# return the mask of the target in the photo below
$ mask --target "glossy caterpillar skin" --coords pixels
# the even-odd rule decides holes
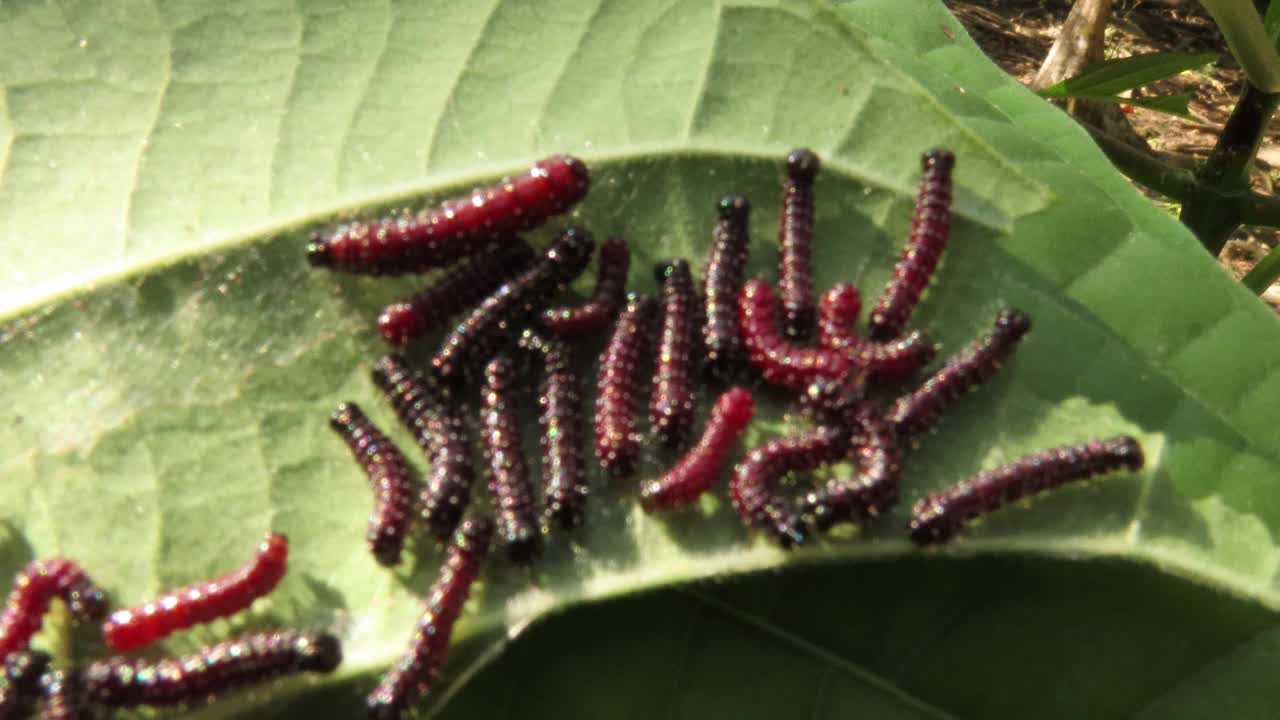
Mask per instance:
[[[695,297],[692,276],[688,262],[681,257],[658,265],[655,269],[656,278],[662,285],[663,307],[662,326],[654,371],[649,416],[652,431],[663,445],[673,448],[683,445],[687,440],[692,426],[694,390],[691,379],[693,358],[692,353],[695,336]]]
[[[53,670],[44,674],[40,679],[41,690],[45,699],[45,707],[42,716],[44,720],[93,720],[97,715],[95,708],[82,677],[78,671]]]
[[[35,705],[41,694],[41,678],[51,662],[51,657],[44,652],[28,650],[16,650],[3,655],[3,673],[0,677],[0,720],[20,720],[30,717]]]
[[[542,315],[542,325],[550,336],[571,339],[597,335],[605,331],[618,313],[625,299],[627,281],[630,265],[630,249],[626,241],[619,237],[610,237],[600,246],[596,285],[590,300],[577,307],[559,307],[546,309]]]
[[[404,456],[391,440],[369,420],[358,405],[349,401],[339,405],[330,416],[330,426],[344,441],[366,474],[374,490],[375,508],[369,517],[366,539],[371,552],[378,563],[391,568],[398,564],[413,520],[414,504],[421,487],[411,476]]]
[[[430,376],[409,369],[403,358],[396,355],[387,355],[377,361],[371,371],[372,381],[382,392],[393,407],[403,426],[413,434],[416,443],[430,457],[432,453],[432,428],[438,426],[440,422],[432,417],[443,401],[448,392],[432,380]]]
[[[438,209],[424,212],[410,218],[396,218],[345,225],[328,235],[314,237],[305,248],[310,265],[352,273],[380,275],[419,272],[448,265],[481,249],[487,241],[509,238],[515,233],[538,227],[551,217],[567,210],[585,196],[589,185],[589,173],[582,161],[566,155],[550,157],[536,163],[528,174],[473,191],[471,195],[446,202]]]
[[[947,542],[959,532],[966,521],[999,509],[1003,505],[1072,482],[1123,469],[1138,471],[1144,466],[1143,452],[1135,439],[1129,436],[1118,437],[1055,448],[1030,454],[1001,467],[982,472],[971,478],[937,493],[927,495],[915,504],[908,528],[911,540],[919,546]]]
[[[852,427],[857,425],[855,413],[866,394],[866,377],[862,372],[852,371],[847,376],[838,379],[828,378],[818,378],[808,386],[800,399],[800,405],[804,413],[820,425],[834,425]]]
[[[818,378],[841,378],[850,372],[850,363],[841,352],[820,348],[801,347],[790,344],[779,334],[776,324],[776,300],[772,288],[760,277],[745,282],[739,295],[739,319],[744,347],[751,362],[767,382],[801,391]]]
[[[594,438],[596,455],[603,467],[614,476],[624,476],[632,473],[639,458],[642,438],[636,427],[635,419],[638,396],[642,389],[641,374],[652,344],[652,326],[658,310],[657,302],[653,297],[631,293],[624,309],[617,321],[610,341],[600,357],[595,414]]]
[[[852,283],[842,282],[834,285],[822,294],[818,306],[818,340],[821,347],[832,350],[855,350],[861,346],[863,342],[856,334],[856,327],[862,308],[862,301],[859,289]]]
[[[882,341],[898,337],[906,326],[944,251],[948,240],[951,222],[952,179],[955,157],[951,152],[934,148],[922,156],[922,176],[909,237],[905,251],[896,264],[891,278],[870,316],[870,335],[872,339]]]
[[[853,451],[857,460],[857,473],[854,477],[833,479],[818,490],[807,493],[801,500],[802,511],[818,531],[825,531],[837,523],[854,521],[879,514],[896,503],[899,494],[901,455],[894,426],[885,419],[882,411],[872,402],[862,402],[852,412],[853,425],[856,429],[853,440]]]
[[[201,702],[237,688],[263,683],[276,677],[304,672],[330,673],[342,662],[342,651],[338,639],[328,634],[313,634],[294,631],[275,631],[245,636],[206,647],[196,654],[152,660],[119,657],[91,662],[81,674],[90,696],[96,703],[109,707],[168,706]]]
[[[815,311],[812,282],[812,247],[814,231],[814,181],[820,168],[820,159],[811,151],[803,148],[794,150],[786,157],[786,177],[783,182],[782,212],[780,220],[778,282],[783,311],[785,337],[794,340],[803,340],[811,336],[815,320]]]
[[[535,313],[540,312],[551,297],[585,269],[595,246],[590,233],[578,228],[569,228],[550,246],[545,254],[532,267],[491,294],[461,323],[446,337],[432,361],[435,374],[446,383],[457,384],[465,374],[488,360],[509,341],[514,341],[517,328]]]
[[[740,387],[733,387],[721,395],[714,406],[701,439],[662,477],[645,485],[641,494],[642,507],[648,512],[673,509],[689,505],[713,486],[720,476],[733,445],[751,421],[754,409],[753,399],[749,391]]]
[[[886,341],[870,341],[858,337],[855,329],[861,309],[861,297],[857,287],[849,283],[838,283],[827,290],[820,299],[818,312],[819,344],[824,348],[843,352],[854,365],[862,368],[870,381],[884,383],[899,382],[909,377],[933,360],[936,354],[936,347],[924,332],[914,331],[904,337]]]
[[[107,604],[105,595],[76,563],[62,558],[31,561],[14,578],[13,585],[0,618],[0,659],[12,652],[28,650],[30,640],[41,628],[44,616],[54,598],[59,598],[66,604],[72,615],[78,622],[99,622],[107,615]]]
[[[498,355],[487,364],[484,371],[485,383],[481,395],[482,432],[485,455],[489,468],[489,487],[496,509],[496,532],[504,543],[510,560],[522,564],[528,563],[540,553],[542,545],[537,509],[522,445],[516,402],[518,375],[515,365],[508,355]]]
[[[742,353],[737,304],[738,294],[745,280],[745,269],[749,254],[749,221],[750,205],[746,198],[730,195],[722,198],[718,203],[719,220],[713,228],[711,246],[703,277],[704,320],[701,332],[707,373],[713,378],[723,380],[729,377],[742,359]]]
[[[582,455],[580,418],[583,411],[578,375],[573,368],[570,347],[562,341],[546,339],[526,330],[521,342],[522,346],[540,356],[543,370],[539,396],[539,418],[544,500],[544,524],[556,523],[563,530],[573,530],[582,524],[589,492]]]
[[[498,287],[527,269],[535,258],[534,252],[523,239],[516,238],[492,246],[457,266],[449,268],[441,278],[430,286],[402,300],[387,306],[377,319],[379,331],[388,343],[402,346],[414,339],[431,333],[445,326],[451,317],[468,311]]]
[[[403,655],[383,677],[377,688],[365,698],[369,720],[397,720],[413,709],[421,698],[427,694],[447,656],[453,628],[467,599],[488,550],[494,526],[487,518],[465,520],[457,532],[438,575],[427,597],[425,610]]]
[[[249,607],[256,599],[271,593],[287,569],[288,541],[284,535],[267,533],[252,559],[243,566],[229,574],[174,590],[140,606],[113,612],[103,625],[103,636],[107,645],[117,651],[128,651],[142,647],[165,637],[173,632],[234,614]]]
[[[747,525],[771,532],[782,547],[787,549],[808,542],[808,531],[800,514],[794,511],[787,499],[777,494],[773,486],[788,472],[813,470],[841,459],[850,448],[850,435],[847,429],[833,426],[823,426],[798,435],[774,439],[753,450],[736,467],[730,483],[730,497],[732,505]]]
[[[1026,314],[1016,309],[1009,308],[1001,311],[996,318],[991,332],[976,339],[950,359],[921,386],[909,394],[898,398],[888,411],[888,419],[902,435],[918,434],[929,428],[950,404],[967,392],[990,380],[1014,352],[1023,336],[1030,330],[1031,320]]]

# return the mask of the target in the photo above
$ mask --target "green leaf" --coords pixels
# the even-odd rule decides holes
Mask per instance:
[[[336,218],[428,203],[556,152],[578,153],[592,165],[594,187],[575,218],[601,234],[625,233],[636,249],[632,286],[652,290],[652,262],[676,254],[702,257],[719,195],[741,191],[754,203],[751,272],[772,273],[781,156],[800,144],[819,151],[817,285],[853,279],[870,298],[889,276],[910,220],[921,151],[941,144],[957,151],[957,203],[951,250],[916,320],[950,351],[985,329],[1000,306],[1019,305],[1037,326],[1002,376],[960,404],[907,458],[903,504],[866,527],[787,555],[743,529],[719,492],[691,513],[652,519],[635,508],[632,484],[595,477],[588,528],[553,543],[534,577],[494,559],[458,632],[456,653],[430,702],[446,716],[718,716],[726,706],[754,718],[793,708],[815,716],[922,717],[1062,717],[1085,702],[1100,716],[1134,715],[1263,630],[1280,603],[1276,566],[1278,440],[1272,409],[1280,387],[1277,319],[1214,265],[1188,233],[1133,190],[1070,120],[992,67],[940,5],[867,0],[837,7],[785,2],[384,3],[250,1],[230,10],[206,3],[0,5],[3,244],[0,392],[9,402],[0,444],[0,572],[52,553],[80,559],[122,605],[238,565],[267,527],[291,536],[291,570],[279,589],[247,615],[172,637],[165,647],[181,652],[247,627],[297,625],[339,633],[347,659],[335,675],[227,698],[200,717],[323,716],[359,700],[405,644],[441,554],[423,542],[395,573],[377,567],[362,544],[369,488],[325,420],[338,400],[358,400],[388,430],[394,418],[366,377],[382,346],[371,323],[380,306],[424,281],[351,278],[307,269],[304,239]],[[1150,469],[1067,490],[997,513],[936,554],[914,551],[900,529],[920,494],[1030,450],[1122,432],[1136,433],[1150,458]],[[747,445],[802,425],[780,394],[764,393]],[[103,652],[90,631],[73,633],[71,649],[85,655]],[[43,642],[62,649],[69,639],[58,625]],[[700,579],[723,583],[642,595]]]
[[[1092,64],[1073,77],[1038,91],[1039,95],[1046,98],[1080,97],[1098,99],[1107,99],[1121,92],[1138,88],[1153,82],[1173,77],[1185,71],[1201,67],[1215,61],[1217,53],[1200,53],[1154,52]]]

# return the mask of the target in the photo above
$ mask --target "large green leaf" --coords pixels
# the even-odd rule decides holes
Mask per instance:
[[[3,250],[1,389],[11,409],[0,444],[1,571],[56,552],[82,560],[122,604],[237,564],[266,527],[291,535],[291,575],[253,614],[170,639],[168,648],[186,650],[240,627],[297,624],[339,632],[348,658],[334,678],[235,698],[206,710],[209,717],[352,707],[406,640],[440,553],[422,544],[398,573],[379,569],[360,543],[369,490],[325,422],[336,401],[356,399],[386,428],[393,420],[366,377],[382,348],[370,321],[379,306],[416,285],[309,272],[300,254],[305,236],[337,215],[424,203],[561,150],[586,157],[596,181],[577,218],[601,234],[624,232],[637,250],[631,284],[651,289],[651,262],[673,254],[702,255],[719,195],[743,191],[755,203],[752,271],[770,272],[780,156],[800,144],[820,152],[818,285],[851,278],[870,293],[886,279],[910,217],[920,151],[945,144],[960,156],[953,247],[917,320],[950,350],[982,330],[1004,303],[1030,311],[1037,327],[1005,374],[965,402],[906,460],[906,503],[884,519],[788,556],[745,532],[720,497],[676,518],[646,518],[630,500],[634,486],[596,478],[588,529],[553,546],[534,578],[495,560],[462,627],[450,679],[478,670],[474,684],[441,683],[446,716],[552,715],[577,717],[774,716],[787,709],[820,717],[1036,716],[1114,716],[1225,691],[1263,708],[1262,685],[1224,683],[1213,661],[1265,630],[1278,606],[1275,400],[1280,397],[1280,336],[1274,316],[1215,266],[1189,234],[1132,190],[1070,121],[990,66],[940,4],[869,0],[831,7],[785,2],[364,3],[250,0],[231,8],[212,3],[8,3],[0,7]],[[905,509],[918,494],[1028,450],[1120,432],[1137,433],[1150,459],[1148,471],[1058,493],[992,517],[949,548],[924,556],[903,539]],[[1263,635],[1227,658],[1234,676],[1264,677],[1276,668]],[[779,396],[766,397],[749,444],[799,425]],[[603,602],[692,580],[734,578],[730,583]],[[564,614],[522,636],[517,632],[553,610]],[[88,636],[79,651],[102,651]]]

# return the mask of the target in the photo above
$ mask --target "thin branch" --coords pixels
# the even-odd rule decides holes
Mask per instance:
[[[1149,188],[1180,202],[1207,191],[1196,180],[1192,172],[1170,166],[1156,158],[1115,139],[1095,127],[1084,125],[1095,141],[1115,166],[1131,179]]]
[[[1251,192],[1239,202],[1238,218],[1241,224],[1276,228],[1280,228],[1280,199],[1273,195]]]

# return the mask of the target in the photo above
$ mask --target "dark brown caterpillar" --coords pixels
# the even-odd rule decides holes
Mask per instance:
[[[0,618],[0,659],[11,653],[28,649],[31,638],[41,629],[44,616],[54,598],[59,598],[67,605],[73,617],[79,622],[98,622],[107,614],[107,602],[104,594],[75,562],[61,558],[31,561],[14,578],[13,585]]]
[[[542,325],[550,335],[567,339],[596,335],[605,331],[616,316],[625,300],[626,286],[630,264],[630,250],[626,241],[619,237],[610,237],[600,246],[596,285],[590,300],[577,307],[559,307],[546,309],[542,315]]]
[[[428,693],[447,656],[452,632],[488,549],[493,530],[493,524],[486,518],[465,520],[457,532],[438,575],[427,596],[427,606],[402,657],[383,677],[379,686],[365,698],[369,720],[397,720],[413,709],[420,699]]]
[[[461,323],[446,337],[432,361],[434,371],[441,380],[451,384],[460,382],[464,374],[475,369],[490,358],[506,344],[515,341],[516,329],[522,325],[536,312],[540,312],[551,297],[585,269],[595,244],[589,232],[578,228],[569,228],[550,246],[544,256],[529,269],[491,294]]]
[[[802,511],[818,530],[825,531],[837,523],[859,520],[870,515],[877,515],[893,505],[898,500],[901,456],[897,443],[896,431],[873,402],[858,403],[851,417],[854,428],[853,449],[857,462],[857,474],[851,478],[840,478],[829,481],[821,489],[807,493],[801,500]]]
[[[630,293],[624,309],[617,321],[611,338],[600,358],[595,414],[595,452],[603,467],[615,476],[623,476],[633,472],[640,453],[641,437],[635,426],[636,402],[642,390],[641,374],[652,344],[652,325],[658,309],[657,301],[651,296]]]
[[[97,715],[94,704],[89,696],[88,690],[79,672],[75,670],[52,670],[44,674],[40,679],[41,690],[45,699],[45,707],[42,716],[43,720],[93,720]]]
[[[927,495],[915,504],[908,528],[911,540],[918,546],[946,542],[957,534],[966,521],[999,509],[1003,505],[1072,482],[1123,469],[1138,471],[1144,466],[1143,452],[1135,439],[1128,435],[1055,448],[1030,454],[998,468],[982,472],[971,478],[937,493]]]
[[[815,311],[812,282],[812,247],[814,231],[814,181],[820,167],[820,160],[811,150],[801,148],[790,152],[786,159],[786,177],[783,182],[783,196],[779,235],[778,287],[783,309],[783,324],[785,336],[792,340],[804,340],[811,336],[815,321]]]
[[[544,499],[544,524],[556,523],[564,530],[572,530],[582,524],[589,492],[582,455],[581,415],[584,411],[581,400],[578,375],[573,368],[570,347],[562,341],[546,339],[526,330],[520,344],[541,357],[543,370],[539,396],[539,417]]]
[[[397,565],[410,530],[416,498],[421,489],[419,484],[411,475],[405,458],[399,449],[363,412],[359,406],[351,402],[343,402],[330,415],[330,427],[342,438],[364,471],[374,491],[375,507],[368,520],[366,539],[371,552],[378,563],[390,567]]]
[[[902,435],[919,434],[932,425],[948,405],[967,392],[988,381],[1014,352],[1019,342],[1031,326],[1030,318],[1023,312],[1010,308],[999,313],[989,334],[976,339],[950,359],[921,386],[909,394],[898,398],[888,411],[888,419]]]
[[[842,352],[820,348],[799,347],[788,342],[778,332],[776,324],[776,301],[772,288],[760,277],[745,282],[739,295],[739,320],[743,343],[750,361],[767,382],[795,389],[803,389],[819,378],[840,378],[850,374],[850,364]]]
[[[934,148],[922,156],[922,176],[910,233],[905,251],[895,266],[893,275],[870,316],[870,335],[873,340],[884,341],[898,337],[906,326],[946,247],[951,224],[952,174],[955,158],[951,152]]]
[[[694,391],[692,383],[692,352],[695,339],[694,302],[694,288],[689,265],[682,257],[657,265],[654,273],[662,287],[663,303],[662,327],[655,364],[649,414],[651,429],[662,444],[668,447],[678,447],[686,442],[692,425]]]
[[[518,375],[515,365],[509,356],[500,353],[487,364],[484,371],[485,383],[481,395],[481,421],[484,450],[489,469],[489,489],[495,504],[497,534],[505,544],[509,559],[517,563],[526,564],[540,553],[542,544],[539,522],[520,434],[520,425],[516,405],[516,386]]]
[[[851,445],[848,429],[831,426],[823,426],[801,434],[774,439],[753,450],[736,467],[730,483],[730,498],[734,508],[747,525],[771,532],[784,549],[803,544],[808,541],[808,532],[801,516],[793,510],[789,501],[777,493],[774,486],[786,473],[797,471],[809,471],[837,461],[845,455]]]
[[[721,198],[718,204],[719,219],[712,231],[712,240],[703,278],[704,321],[702,325],[702,338],[706,371],[714,378],[723,380],[731,375],[734,369],[742,360],[742,354],[737,304],[738,294],[745,280],[745,269],[749,254],[749,222],[750,205],[746,198],[731,195]]]
[[[468,311],[498,287],[527,269],[534,259],[534,253],[524,240],[517,238],[490,247],[464,262],[447,270],[434,284],[402,300],[387,306],[377,320],[379,331],[387,342],[396,345],[405,345],[414,339],[431,333],[445,326],[451,317]]]
[[[306,247],[307,258],[312,266],[363,274],[395,274],[417,272],[445,266],[458,259],[476,253],[488,241],[513,237],[513,233],[535,228],[551,217],[567,210],[586,194],[589,184],[589,174],[583,162],[570,156],[554,156],[538,162],[527,175],[506,179],[492,186],[475,190],[470,196],[445,202],[439,209],[424,212],[410,218],[396,218],[345,225],[328,235],[314,237]]]
[[[645,485],[641,495],[641,503],[647,512],[683,507],[693,502],[712,487],[721,474],[730,450],[753,416],[754,402],[750,392],[740,387],[734,387],[722,394],[714,406],[701,439],[675,466],[660,478]]]
[[[403,426],[413,434],[416,443],[430,458],[432,454],[432,428],[440,423],[432,416],[445,400],[449,392],[429,376],[409,369],[403,358],[396,355],[387,355],[377,361],[371,371],[372,381],[383,393],[396,412]]]
[[[51,662],[50,656],[44,652],[32,650],[14,650],[3,655],[2,673],[0,677],[0,720],[23,720],[30,716],[41,694],[41,678]]]
[[[887,383],[900,382],[910,377],[933,360],[938,349],[927,334],[921,331],[913,331],[904,337],[887,341],[870,341],[861,343],[850,351],[849,357],[853,364],[863,369],[870,382]]]

